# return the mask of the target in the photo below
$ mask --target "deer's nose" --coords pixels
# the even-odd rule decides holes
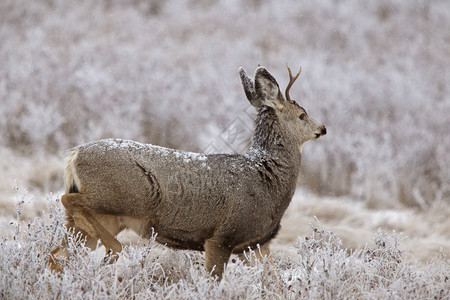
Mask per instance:
[[[326,135],[327,131],[325,126],[323,126],[321,130],[321,135]]]

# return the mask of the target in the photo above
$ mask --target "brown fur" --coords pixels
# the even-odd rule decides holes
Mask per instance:
[[[244,154],[216,154],[208,155],[186,152],[130,141],[109,139],[92,142],[72,149],[66,160],[65,186],[66,192],[61,201],[66,209],[68,222],[67,226],[81,232],[87,239],[87,245],[92,248],[96,245],[93,241],[100,239],[114,261],[123,247],[114,237],[125,228],[130,228],[146,238],[156,231],[158,242],[175,248],[206,251],[206,270],[220,278],[231,254],[264,244],[263,252],[268,253],[267,243],[275,236],[280,226],[280,221],[294,194],[300,167],[302,145],[307,141],[326,134],[325,127],[307,115],[305,110],[293,101],[284,99],[276,81],[266,69],[260,67],[256,70],[254,84],[241,68],[240,74],[247,98],[258,111],[251,150]],[[64,247],[53,250],[49,261],[51,269],[60,270],[58,261],[67,254]]]

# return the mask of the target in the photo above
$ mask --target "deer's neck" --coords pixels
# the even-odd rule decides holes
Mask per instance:
[[[300,169],[301,157],[301,152],[298,143],[291,137],[285,133],[273,109],[266,107],[261,109],[255,122],[255,132],[253,138],[253,143],[250,152],[256,159],[261,176],[265,177],[274,190],[278,190],[278,192],[285,191],[291,195],[295,189]]]

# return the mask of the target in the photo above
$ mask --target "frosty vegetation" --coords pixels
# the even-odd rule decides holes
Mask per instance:
[[[41,298],[78,299],[229,299],[339,299],[343,298],[388,299],[393,298],[444,299],[450,297],[449,288],[450,266],[443,260],[433,261],[424,266],[419,266],[404,259],[403,253],[399,248],[401,237],[397,234],[386,234],[380,231],[376,233],[371,244],[360,250],[353,252],[343,248],[341,241],[333,232],[323,230],[318,222],[311,227],[309,236],[297,239],[294,255],[274,254],[276,271],[267,260],[259,262],[248,252],[248,258],[254,262],[249,266],[233,256],[220,284],[206,274],[203,257],[197,252],[170,250],[156,244],[153,239],[145,243],[141,240],[125,247],[118,261],[111,265],[105,263],[102,248],[94,252],[84,247],[83,243],[63,227],[63,211],[53,200],[47,215],[35,218],[31,223],[15,222],[15,231],[11,237],[0,239],[0,298],[7,299]],[[63,274],[59,277],[46,268],[48,253],[64,235],[68,233],[69,259]]]
[[[124,0],[110,1],[2,0],[0,7],[0,298],[132,298],[253,298],[448,298],[450,237],[450,81],[449,72],[450,10],[447,0],[345,1],[227,1]],[[231,262],[221,284],[214,283],[205,274],[202,255],[194,252],[173,251],[146,241],[133,242],[127,247],[116,265],[103,265],[102,250],[91,253],[71,240],[72,255],[67,269],[60,279],[45,269],[48,252],[57,245],[65,231],[59,198],[63,188],[62,174],[64,152],[75,145],[106,137],[128,139],[196,152],[231,152],[248,144],[254,117],[243,92],[237,71],[239,66],[253,71],[258,63],[268,68],[284,89],[287,82],[286,62],[296,69],[300,64],[303,70],[290,95],[328,128],[328,134],[322,141],[305,145],[300,183],[304,190],[294,200],[282,224],[284,229],[273,245],[278,250],[297,243],[293,251],[273,253],[279,275],[263,264],[248,266],[239,261]],[[308,228],[316,215],[324,226],[317,224]],[[406,236],[391,234],[392,230],[404,232]]]

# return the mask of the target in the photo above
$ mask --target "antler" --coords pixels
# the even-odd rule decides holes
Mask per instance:
[[[301,72],[302,69],[301,66],[298,72],[295,76],[292,76],[292,74],[291,70],[288,65],[287,63],[286,65],[289,73],[290,81],[286,88],[285,93],[286,99],[289,101],[293,101],[290,99],[289,92],[289,91],[293,84],[299,76]]]

